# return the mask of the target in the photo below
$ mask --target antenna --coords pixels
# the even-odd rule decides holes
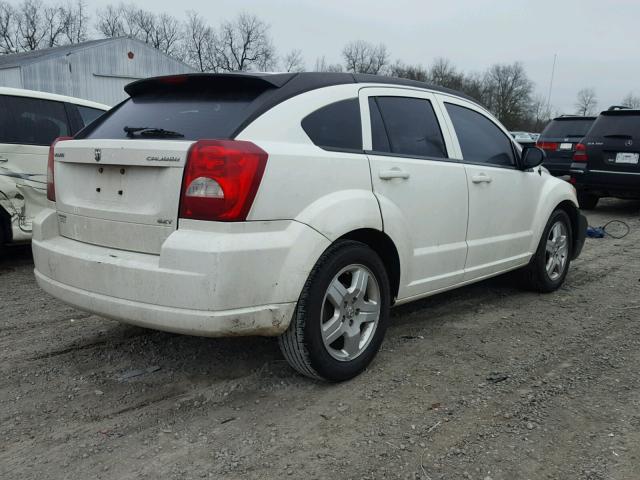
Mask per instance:
[[[550,81],[548,94],[547,105],[547,111],[550,112],[550,103],[552,91],[555,72],[557,57],[557,53],[555,53],[553,63]]]

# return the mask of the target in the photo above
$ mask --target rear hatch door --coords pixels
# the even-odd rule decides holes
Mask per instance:
[[[640,110],[615,110],[604,112],[599,116],[585,141],[588,158],[588,166],[590,170],[597,170],[624,173],[640,173]]]
[[[586,135],[594,121],[596,117],[586,117],[582,118],[570,117],[561,117],[551,121],[545,129],[538,140],[538,145],[545,150],[547,157],[546,163],[553,164],[570,164],[575,151],[575,147],[583,138]]]
[[[259,112],[269,95],[292,75],[275,75],[263,78],[248,75],[220,74],[200,74],[153,78],[132,83],[125,88],[131,97],[98,119],[76,135],[75,140],[58,142],[55,147],[55,177],[59,230],[63,236],[87,243],[132,251],[159,254],[163,242],[177,227],[182,179],[189,148],[195,141],[203,139],[230,139]]]

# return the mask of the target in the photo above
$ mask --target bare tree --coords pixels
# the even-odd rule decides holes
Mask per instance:
[[[532,98],[530,110],[530,117],[527,128],[532,131],[536,132],[540,132],[551,119],[552,113],[547,101],[543,95],[537,95]]]
[[[389,61],[389,57],[386,46],[383,44],[375,45],[361,40],[349,42],[343,49],[343,57],[345,61],[347,71],[355,73],[382,74],[384,69],[388,66]]]
[[[625,96],[622,100],[622,105],[635,109],[640,109],[640,97],[636,96],[632,93],[631,92]]]
[[[182,34],[180,24],[177,19],[165,13],[162,13],[157,17],[153,31],[151,35],[151,42],[154,47],[163,52],[169,55],[175,56],[178,52],[179,44],[182,38]]]
[[[575,106],[577,114],[583,116],[591,115],[595,112],[597,105],[597,99],[595,91],[593,88],[584,88],[579,91],[577,95]]]
[[[204,21],[200,15],[194,11],[188,11],[187,18],[184,29],[184,37],[183,42],[184,56],[187,62],[202,72],[208,71],[213,69],[212,49],[213,39],[213,30]]]
[[[316,59],[314,71],[319,72],[343,72],[343,67],[339,64],[331,64],[326,61],[325,55]]]
[[[5,1],[0,1],[0,53],[6,54],[19,52],[20,50],[18,26],[19,13],[12,5]]]
[[[489,68],[484,77],[484,85],[483,100],[486,107],[502,122],[512,128],[522,122],[529,114],[533,84],[528,78],[521,63],[516,63],[509,65],[496,64]]]
[[[298,49],[294,49],[285,55],[282,60],[282,70],[289,72],[301,72],[305,70],[304,60],[302,56],[302,51]]]
[[[46,23],[50,14],[45,14],[41,0],[24,0],[20,5],[18,10],[19,14],[17,27],[19,35],[18,40],[21,50],[26,51],[36,50],[41,48],[43,40],[47,37],[47,30],[49,29]]]
[[[458,90],[462,89],[464,81],[464,75],[456,70],[452,63],[447,59],[440,57],[434,60],[434,62],[429,69],[428,75],[429,81],[437,85]]]
[[[112,5],[108,5],[106,8],[97,12],[98,20],[95,28],[105,37],[110,38],[124,35],[124,23],[122,11],[120,7],[116,7]]]
[[[60,8],[61,23],[64,34],[67,43],[74,44],[86,41],[88,38],[88,28],[89,16],[86,10],[86,5],[84,0],[77,0],[75,4],[70,3]]]
[[[275,63],[275,51],[269,33],[269,25],[264,22],[254,15],[246,13],[241,13],[232,21],[223,22],[214,36],[213,46],[213,70],[218,71],[245,71],[257,69],[262,70],[271,69]]]
[[[390,67],[390,72],[391,76],[426,82],[429,78],[428,73],[426,69],[420,65],[414,65],[404,64],[399,60]]]

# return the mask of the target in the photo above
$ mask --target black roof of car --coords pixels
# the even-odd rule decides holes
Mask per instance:
[[[360,83],[374,83],[398,85],[433,90],[462,97],[477,103],[476,100],[461,92],[415,80],[380,75],[324,72],[280,73],[257,73],[239,72],[237,73],[200,73],[153,77],[136,81],[126,85],[125,90],[131,97],[150,91],[164,90],[183,83],[189,83],[192,87],[203,86],[221,88],[233,86],[236,90],[239,86],[260,90],[275,89],[279,90],[279,96],[289,98],[304,92],[333,85]]]

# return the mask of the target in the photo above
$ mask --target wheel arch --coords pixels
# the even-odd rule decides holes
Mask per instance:
[[[360,242],[366,245],[376,252],[385,266],[389,279],[391,290],[391,302],[394,303],[399,291],[401,267],[399,253],[392,239],[385,233],[379,230],[368,228],[363,228],[351,231],[339,237],[336,241],[345,240],[351,240]]]
[[[575,258],[575,252],[579,252],[581,250],[580,239],[579,235],[575,234],[577,233],[581,227],[580,224],[580,215],[578,207],[570,200],[564,200],[557,205],[554,210],[562,210],[566,212],[569,217],[571,222],[572,234],[572,259]]]

